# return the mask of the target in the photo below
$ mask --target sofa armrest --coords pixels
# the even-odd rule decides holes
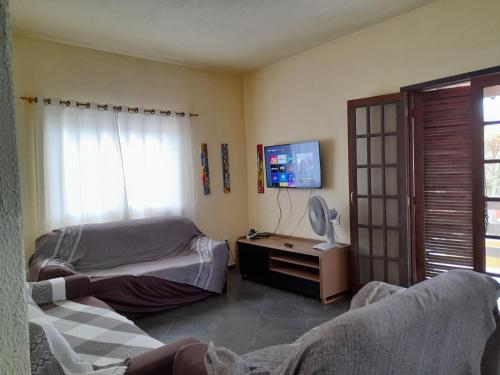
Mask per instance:
[[[89,277],[81,275],[74,275],[70,276],[64,277],[66,289],[66,299],[69,300],[90,296],[94,295],[93,294]]]
[[[28,283],[29,288],[29,292],[34,302],[39,305],[51,304],[55,302],[60,301],[79,298],[92,295],[90,280],[88,277],[81,275],[74,275],[72,276],[64,277],[41,281]]]
[[[362,288],[359,291],[352,299],[351,302],[350,310],[352,310],[366,306],[376,302],[400,291],[406,288],[401,287],[378,281],[373,281],[368,283]]]
[[[199,343],[193,343],[184,346],[178,350],[176,354],[174,359],[173,370],[173,375],[181,375],[185,374],[196,375],[207,375],[207,371],[204,362],[204,357],[207,350],[208,346],[207,344]]]
[[[169,375],[173,374],[174,357],[179,349],[189,344],[199,343],[199,341],[193,338],[189,337],[161,347],[130,359],[130,363],[126,375]]]
[[[38,277],[38,281],[53,279],[53,278],[64,277],[75,275],[75,274],[70,268],[63,265],[48,265],[43,267],[39,270]]]

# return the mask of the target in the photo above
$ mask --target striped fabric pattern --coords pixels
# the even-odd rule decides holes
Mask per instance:
[[[163,346],[161,342],[149,336],[136,326],[133,322],[113,311],[97,307],[81,304],[66,300],[55,302],[54,304],[41,306],[49,320],[63,336],[80,358],[96,367],[100,367],[120,363],[124,360],[150,351]]]
[[[66,283],[63,277],[47,280],[34,283],[28,283],[27,289],[29,294],[32,298],[35,303],[40,306],[53,303],[58,301],[62,301],[66,300]]]

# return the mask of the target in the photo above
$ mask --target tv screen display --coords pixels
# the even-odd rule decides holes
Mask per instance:
[[[264,149],[266,168],[266,173],[267,187],[284,188],[322,188],[319,146],[319,141],[309,141],[307,142],[270,146],[266,146]]]

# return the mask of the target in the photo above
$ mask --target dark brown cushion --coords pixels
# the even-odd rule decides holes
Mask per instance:
[[[65,277],[66,299],[68,300],[72,300],[83,297],[92,296],[93,294],[91,287],[90,280],[88,277],[81,275],[73,275]]]
[[[207,375],[206,368],[204,362],[204,357],[207,350],[208,346],[207,344],[199,343],[191,343],[193,344],[188,344],[179,349],[176,354],[174,360],[173,371],[173,375]]]
[[[60,265],[51,265],[43,267],[39,270],[38,280],[46,280],[55,278],[60,277],[64,277],[68,276],[75,275],[75,273],[67,267]]]
[[[131,358],[129,367],[125,375],[171,375],[173,372],[174,357],[179,349],[189,344],[199,343],[199,341],[190,337],[188,338],[182,339],[175,342],[135,357]],[[183,374],[186,375],[192,375],[188,372]]]

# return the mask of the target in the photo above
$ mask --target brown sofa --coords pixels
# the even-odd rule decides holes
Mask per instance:
[[[173,372],[175,358],[178,351],[187,345],[200,344],[198,340],[190,337],[186,337],[173,343],[165,345],[129,359],[128,366],[127,375],[159,375],[172,374]],[[99,299],[94,297],[92,292],[91,285],[89,278],[81,275],[63,277],[64,281],[66,294],[66,299],[80,304],[112,310],[111,307]],[[30,354],[33,365],[37,360],[34,356],[33,348],[37,346],[32,344]],[[186,363],[190,362],[187,360],[188,352],[184,352],[182,357]],[[50,369],[46,372],[41,372],[38,370],[37,374],[51,374]],[[190,374],[179,369],[178,374]],[[36,288],[38,283],[31,283],[32,288]],[[199,352],[196,353],[195,359],[199,358]],[[45,299],[43,291],[40,295]]]

